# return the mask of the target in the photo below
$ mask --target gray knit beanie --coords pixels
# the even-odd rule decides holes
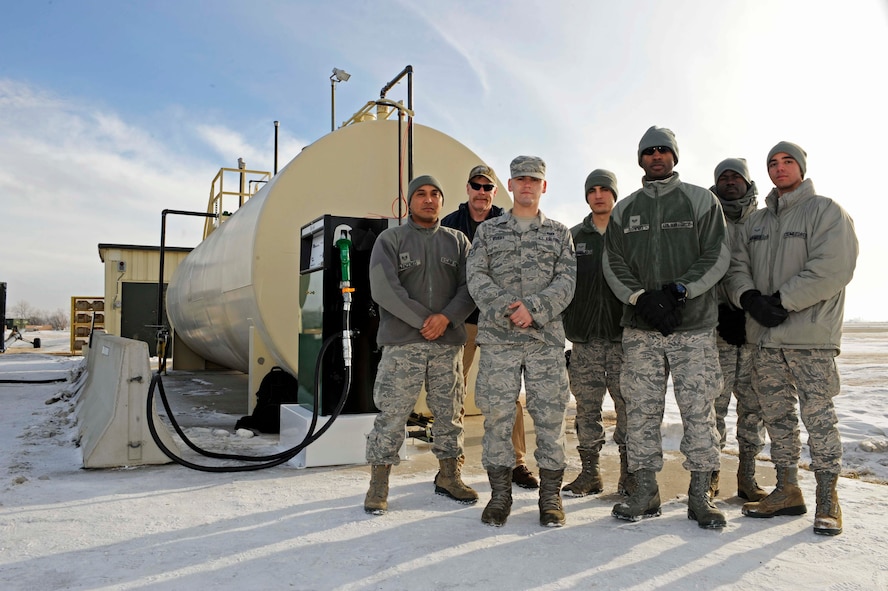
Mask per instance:
[[[730,170],[740,174],[746,182],[747,186],[751,185],[750,176],[746,159],[742,158],[727,158],[718,164],[715,169],[714,174],[715,183],[717,184],[719,178],[725,171]]]
[[[677,164],[679,160],[679,152],[674,133],[670,129],[651,126],[645,133],[639,142],[638,153],[638,163],[641,164],[642,151],[648,148],[661,146],[670,148],[674,156],[674,164]]]
[[[408,189],[408,204],[410,201],[415,191],[424,185],[432,185],[440,191],[443,202],[444,192],[440,184],[432,175],[423,175],[413,179],[409,184]]]
[[[806,173],[806,153],[801,147],[794,143],[786,141],[781,141],[770,150],[766,162],[769,163],[775,154],[783,152],[788,154],[797,161],[801,171],[802,178],[804,178]]]
[[[617,179],[614,173],[608,170],[602,169],[594,169],[587,177],[585,183],[585,190],[584,197],[588,196],[591,189],[596,186],[600,186],[610,189],[616,202],[618,195]]]

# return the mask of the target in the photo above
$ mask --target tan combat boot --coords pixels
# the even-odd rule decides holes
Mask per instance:
[[[720,479],[720,471],[716,470],[711,472],[710,479],[708,485],[708,493],[711,499],[717,497],[720,491],[719,489]]]
[[[367,513],[378,515],[386,514],[387,508],[387,497],[389,490],[389,479],[391,468],[391,464],[371,465],[371,479],[369,489],[365,498],[364,504],[364,508]]]
[[[842,533],[842,515],[836,490],[838,474],[818,470],[815,475],[817,481],[816,496],[816,508],[814,526],[814,534],[834,536]]]
[[[784,515],[801,515],[807,512],[802,492],[798,486],[797,476],[798,472],[798,467],[781,467],[777,466],[777,486],[772,492],[760,501],[745,503],[742,508],[743,515],[758,518],[769,518]]]
[[[446,458],[439,461],[439,471],[435,478],[435,491],[438,495],[446,496],[463,504],[472,504],[476,503],[478,499],[478,495],[476,491],[464,483],[461,478],[461,466],[458,458]]]

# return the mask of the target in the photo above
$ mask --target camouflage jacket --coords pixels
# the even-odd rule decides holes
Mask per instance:
[[[479,226],[469,254],[467,267],[469,291],[480,310],[477,344],[515,344],[540,341],[559,347],[564,345],[565,338],[561,315],[573,297],[576,280],[576,261],[572,239],[567,226],[548,218],[540,211],[539,222],[533,221],[528,230],[523,234],[516,219],[509,213],[487,221]],[[509,304],[519,300],[524,303],[534,319],[532,327],[520,328],[514,325],[507,316]]]

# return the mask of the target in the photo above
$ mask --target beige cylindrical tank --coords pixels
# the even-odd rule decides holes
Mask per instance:
[[[199,245],[179,266],[167,290],[167,310],[172,324],[180,338],[199,355],[219,365],[249,372],[250,327],[259,335],[276,363],[296,375],[298,368],[300,245],[300,228],[323,215],[377,218],[398,218],[398,121],[364,121],[332,132],[307,147]],[[457,140],[431,128],[414,124],[414,175],[431,174],[442,183],[445,195],[444,214],[454,211],[466,198],[465,188],[469,169],[484,161]],[[500,182],[495,204],[508,208],[511,202]],[[404,161],[402,175],[406,193],[406,122],[401,127]],[[402,205],[403,216],[407,215],[406,201]]]

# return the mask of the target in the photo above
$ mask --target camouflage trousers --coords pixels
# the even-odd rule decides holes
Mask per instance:
[[[724,383],[722,390],[715,403],[717,428],[720,435],[720,448],[724,449],[727,437],[726,418],[732,393],[737,400],[736,407],[737,416],[736,435],[740,453],[757,454],[763,450],[765,431],[760,405],[752,387],[752,366],[754,350],[754,345],[734,346],[718,338],[719,361]]]
[[[586,343],[573,343],[570,365],[568,369],[571,390],[576,400],[576,426],[579,451],[599,452],[605,442],[605,431],[602,418],[602,407],[605,395],[608,391],[614,403],[617,419],[613,439],[621,447],[625,445],[626,429],[626,410],[620,387],[620,376],[623,359],[622,343],[602,339],[593,339]]]
[[[563,348],[539,342],[522,344],[494,345],[482,345],[475,391],[475,400],[484,417],[482,463],[485,469],[513,468],[515,456],[511,436],[516,410],[516,402],[520,393],[522,376],[524,380],[527,409],[534,423],[536,434],[536,450],[534,456],[539,468],[551,470],[562,470],[565,466],[565,433],[564,420],[570,393]]]
[[[511,437],[515,452],[515,466],[526,465],[526,443],[523,408],[521,404],[520,400],[516,400],[516,415]],[[472,364],[478,347],[476,343],[478,328],[477,324],[465,323],[467,338],[464,348],[463,359],[463,374],[465,383],[468,384],[468,378]]]
[[[435,419],[432,425],[433,444],[432,451],[438,459],[456,458],[463,455],[464,432],[462,418],[465,390],[462,373],[462,346],[444,345],[431,342],[400,345],[387,345],[383,349],[374,387],[374,403],[380,411],[375,419],[373,428],[367,439],[366,458],[369,464],[399,464],[398,452],[405,439],[405,425],[417,402],[422,386],[426,386],[427,404]]]
[[[760,402],[763,417],[771,442],[771,457],[776,467],[797,467],[801,452],[800,432],[798,420],[799,412],[808,434],[808,444],[812,461],[810,466],[814,471],[841,472],[842,446],[837,425],[838,421],[832,398],[840,392],[840,380],[834,359],[836,351],[826,350],[761,348],[755,351],[752,376],[754,389]]]
[[[642,469],[660,471],[663,466],[661,426],[664,413],[668,377],[671,372],[676,402],[680,411],[684,428],[680,449],[685,456],[684,468],[690,471],[711,471],[719,469],[719,439],[715,418],[714,401],[722,387],[714,330],[710,329],[674,333],[666,338],[656,331],[625,328],[623,334],[624,361],[621,374],[621,389],[627,410],[627,435],[626,442],[629,472],[635,472]]]

